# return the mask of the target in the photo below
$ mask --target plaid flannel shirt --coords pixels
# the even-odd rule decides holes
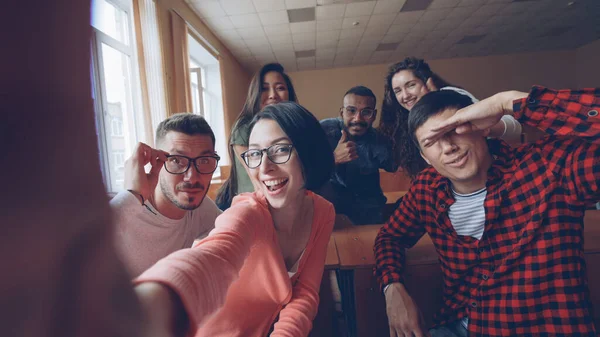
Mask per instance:
[[[600,89],[568,90],[557,91],[535,86],[527,98],[513,101],[515,119],[545,131],[548,135],[536,143],[524,145],[515,149],[498,140],[487,141],[494,160],[488,172],[486,198],[484,204],[486,218],[482,240],[456,234],[448,216],[448,210],[454,201],[449,180],[430,167],[420,173],[397,209],[380,231],[375,242],[376,275],[382,289],[390,283],[403,281],[406,248],[412,247],[427,231],[435,245],[443,273],[443,307],[434,317],[436,325],[449,323],[469,316],[469,336],[596,336],[583,252],[583,218],[586,206],[600,199]]]

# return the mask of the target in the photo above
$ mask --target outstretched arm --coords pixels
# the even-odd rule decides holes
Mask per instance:
[[[312,328],[312,323],[317,313],[319,301],[319,288],[323,273],[328,244],[335,219],[335,212],[333,206],[329,204],[329,208],[324,219],[321,219],[322,225],[315,245],[306,261],[301,274],[296,281],[293,287],[292,298],[288,304],[281,310],[278,321],[274,326],[274,330],[270,337],[296,337],[307,336]]]
[[[163,323],[163,328],[175,331],[174,326],[181,332],[181,323],[174,322],[176,317],[187,317],[190,327],[196,327],[223,305],[230,285],[236,280],[257,234],[256,224],[268,225],[272,222],[267,210],[257,206],[254,200],[236,203],[227,211],[217,218],[214,230],[194,247],[175,252],[158,262],[135,280],[136,290],[142,302],[154,304],[145,308],[156,314],[150,316]],[[150,292],[140,286],[148,287],[147,283],[152,284]],[[194,333],[193,329],[188,329],[188,333]]]

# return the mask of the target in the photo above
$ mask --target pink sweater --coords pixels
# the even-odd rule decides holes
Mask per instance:
[[[312,327],[312,322],[317,312],[319,299],[318,292],[322,276],[328,243],[333,227],[335,214],[333,206],[318,195],[309,192],[314,202],[314,215],[310,237],[303,255],[300,260],[297,273],[290,278],[278,244],[277,237],[266,199],[258,193],[245,193],[235,198],[232,207],[217,218],[214,230],[194,247],[176,252],[163,259],[136,279],[135,283],[154,281],[167,285],[179,295],[188,314],[192,327],[197,327],[196,336],[266,336],[275,320],[274,330],[270,336],[307,336]]]

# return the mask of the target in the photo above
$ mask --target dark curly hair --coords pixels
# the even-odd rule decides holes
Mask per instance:
[[[394,160],[397,165],[401,168],[412,178],[429,165],[421,158],[420,151],[412,142],[411,136],[408,132],[407,126],[409,111],[402,107],[395,96],[391,82],[394,75],[403,70],[411,70],[416,77],[423,81],[424,85],[431,78],[434,85],[439,88],[451,85],[436,74],[432,72],[429,66],[424,60],[413,57],[407,57],[402,61],[394,64],[389,67],[385,80],[384,93],[384,99],[382,105],[381,119],[378,130],[391,140]]]

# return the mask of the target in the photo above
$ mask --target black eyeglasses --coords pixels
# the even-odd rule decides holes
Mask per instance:
[[[251,149],[242,153],[241,156],[247,166],[252,169],[260,166],[262,162],[263,154],[266,152],[268,159],[272,162],[276,164],[283,164],[290,160],[293,146],[292,144],[275,144],[271,146],[263,149]]]
[[[172,174],[183,174],[187,172],[193,162],[194,166],[198,173],[203,174],[208,174],[213,173],[216,169],[220,158],[217,154],[209,156],[200,156],[195,158],[191,158],[186,156],[178,155],[167,155],[167,159],[164,164],[166,171]]]
[[[356,107],[350,106],[346,106],[348,107],[342,107],[343,111],[346,115],[347,117],[352,118],[358,113],[360,113],[360,116],[365,119],[369,119],[373,117],[377,109],[365,108],[359,111]]]

